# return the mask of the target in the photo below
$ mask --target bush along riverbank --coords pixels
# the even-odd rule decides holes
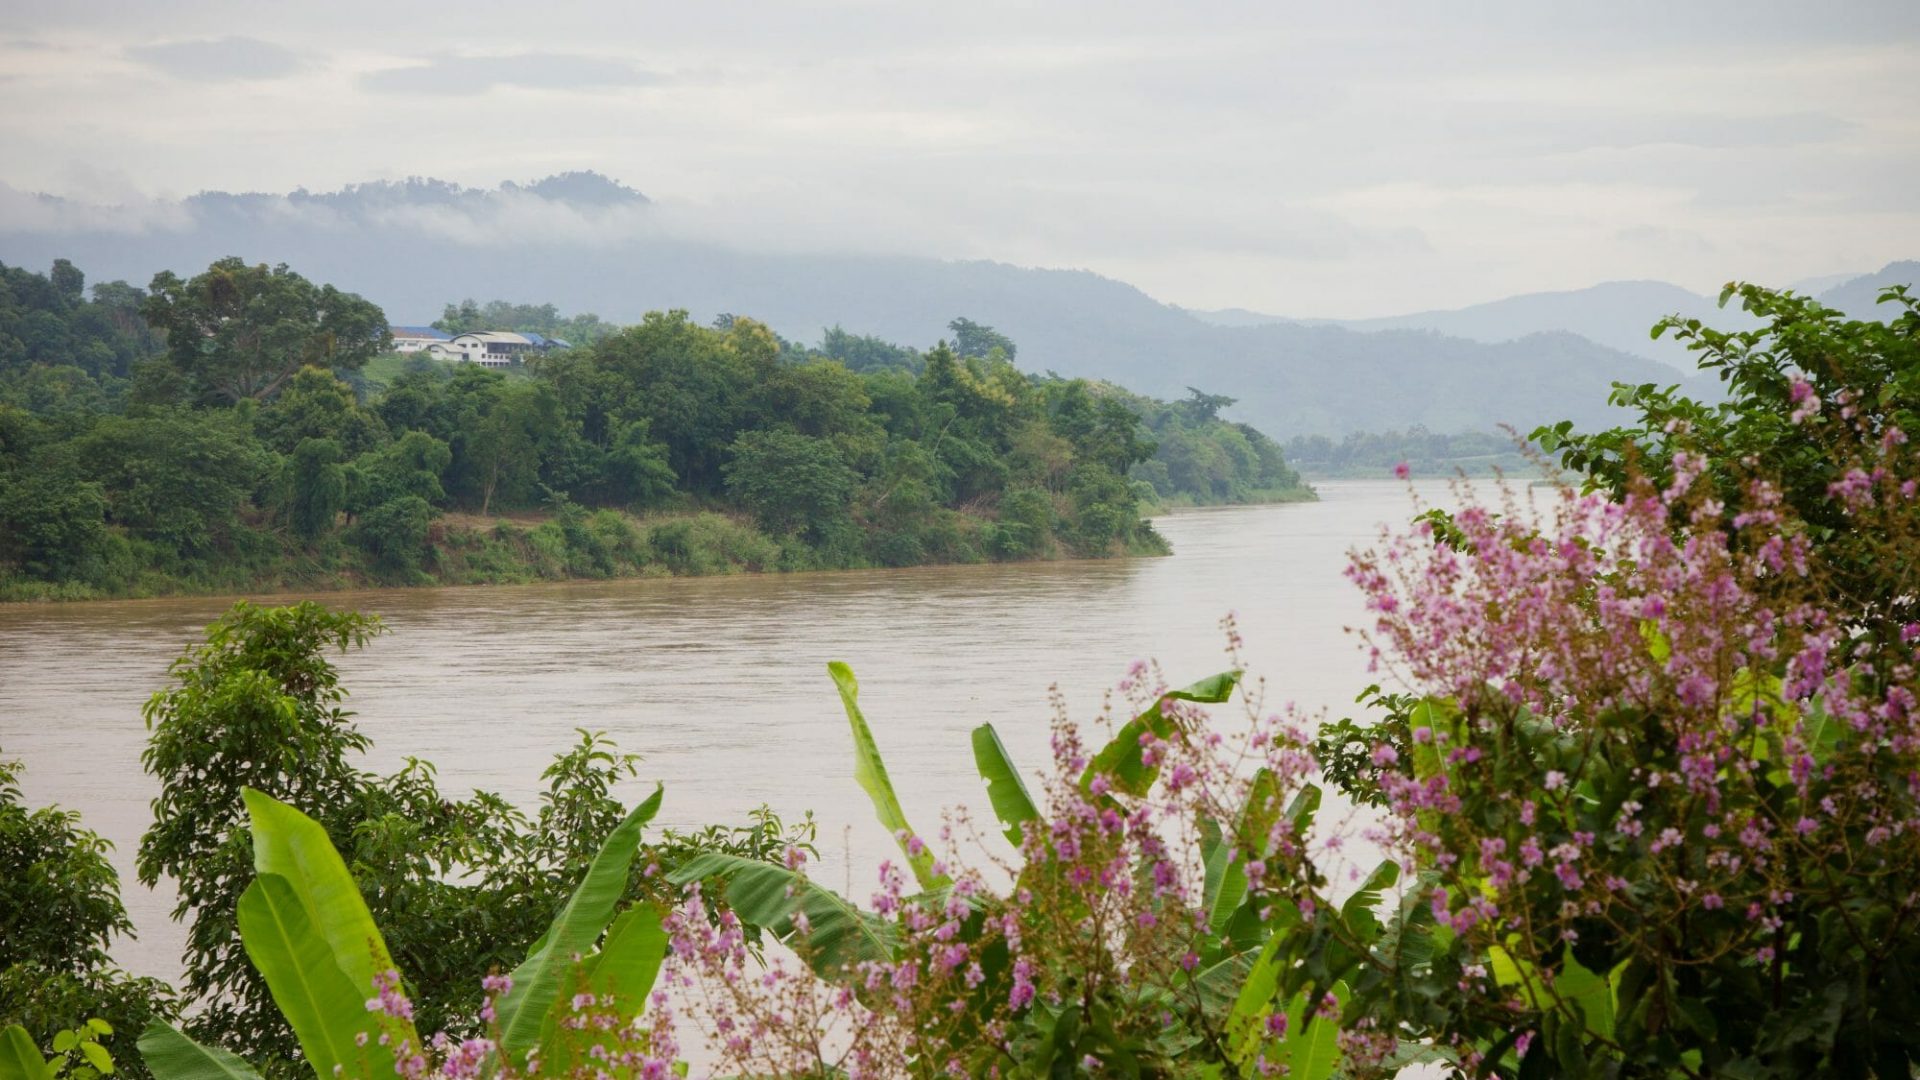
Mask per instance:
[[[1025,375],[1012,364],[1017,346],[989,328],[958,318],[953,340],[923,352],[830,330],[819,348],[804,348],[743,317],[699,326],[683,312],[656,313],[583,347],[527,355],[506,369],[390,356],[385,314],[367,301],[310,283],[295,272],[223,259],[189,281],[160,273],[147,291],[109,282],[86,297],[81,271],[62,262],[51,277],[0,266],[0,600],[67,599],[371,585],[447,584],[640,574],[819,569],[1166,553],[1143,514],[1149,505],[1243,500],[1301,486],[1270,438],[1217,417],[1224,397],[1163,404],[1101,383]]]

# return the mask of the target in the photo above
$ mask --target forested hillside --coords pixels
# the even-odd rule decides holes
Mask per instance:
[[[434,181],[358,185],[338,192],[286,195],[206,193],[172,205],[154,221],[118,211],[45,203],[47,224],[0,229],[0,258],[37,267],[64,256],[103,274],[137,280],[163,266],[185,274],[227,254],[291,264],[379,303],[402,325],[430,322],[450,297],[557,297],[616,322],[635,322],[647,311],[685,309],[700,323],[730,312],[747,312],[789,339],[814,340],[827,326],[897,342],[932,342],[962,312],[1018,341],[1021,369],[1110,381],[1159,398],[1177,398],[1190,386],[1232,390],[1238,402],[1228,415],[1269,432],[1333,435],[1422,424],[1434,431],[1492,430],[1502,422],[1525,428],[1572,405],[1581,423],[1602,424],[1619,419],[1606,400],[1611,382],[1677,381],[1668,366],[1563,333],[1496,345],[1420,332],[1373,333],[1300,325],[1218,327],[1123,283],[1088,272],[881,255],[776,253],[725,246],[676,231],[640,193],[587,173],[558,184],[475,189]],[[1656,310],[1621,333],[1643,335]]]
[[[387,318],[376,304],[290,271],[225,258],[188,280],[162,271],[145,291],[114,281],[87,291],[83,271],[63,261],[48,275],[0,266],[0,597],[71,597],[284,587],[909,565],[1165,551],[1142,512],[1147,503],[1309,497],[1269,438],[1214,416],[1222,397],[1171,406],[1090,381],[1024,375],[1010,362],[1018,346],[989,326],[955,319],[952,342],[921,351],[836,331],[813,350],[782,339],[757,320],[729,316],[703,326],[683,311],[655,312],[625,329],[571,316],[599,340],[504,370],[388,356]],[[459,304],[447,316],[559,318],[552,305]]]

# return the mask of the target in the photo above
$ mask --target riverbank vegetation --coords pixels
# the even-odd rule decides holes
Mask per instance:
[[[896,844],[865,904],[811,879],[813,831],[768,818],[691,835],[645,832],[670,787],[627,809],[608,796],[632,765],[593,735],[553,765],[550,794],[532,818],[487,795],[449,802],[418,763],[384,779],[356,771],[346,755],[362,747],[329,657],[379,629],[369,617],[319,607],[237,608],[181,659],[149,707],[148,769],[162,785],[140,872],[178,881],[192,934],[183,1007],[162,1001],[124,1067],[169,1080],[268,1077],[670,1077],[680,1072],[783,1077],[1077,1076],[1386,1078],[1416,1063],[1461,1078],[1910,1078],[1920,1061],[1920,800],[1920,450],[1920,303],[1887,323],[1850,322],[1803,299],[1748,286],[1728,289],[1762,325],[1738,335],[1670,324],[1728,384],[1726,400],[1707,406],[1649,386],[1617,391],[1639,420],[1609,432],[1545,425],[1532,436],[1581,481],[1426,513],[1349,561],[1377,674],[1364,715],[1335,722],[1267,702],[1227,621],[1227,670],[1177,690],[1137,663],[1090,722],[1055,712],[1045,767],[1012,760],[991,721],[971,731],[970,747],[991,819],[956,814],[932,832],[908,821],[882,756],[890,719],[866,717],[852,670],[826,667],[846,714],[854,776]],[[87,841],[70,818],[0,813],[4,880]],[[113,884],[81,859],[70,881],[92,923],[62,904],[21,905],[33,943],[87,940]],[[6,1034],[15,1059],[46,1076],[42,1052],[70,1053],[90,1015],[123,1008],[105,995]],[[1366,814],[1359,829],[1319,815],[1328,787]]]
[[[1514,477],[1536,475],[1543,458],[1537,448],[1523,442],[1516,434],[1497,432],[1434,433],[1418,425],[1404,430],[1350,433],[1337,441],[1324,436],[1294,436],[1283,445],[1286,458],[1292,466],[1311,479],[1376,479],[1393,477],[1403,465],[1414,475],[1429,477],[1509,475]]]
[[[289,271],[225,259],[187,281],[161,273],[147,292],[111,282],[86,295],[83,273],[63,261],[50,276],[0,267],[0,600],[55,599],[397,584],[505,582],[551,578],[816,569],[1165,553],[1165,544],[1141,515],[1147,506],[1307,495],[1271,440],[1189,401],[1168,406],[1099,383],[1024,375],[1011,364],[1016,346],[987,326],[955,319],[953,341],[922,352],[830,330],[820,350],[797,347],[753,320],[728,316],[706,327],[672,311],[617,330],[587,315],[562,319],[551,305],[449,305],[449,328],[494,318],[576,334],[585,343],[506,370],[387,356],[386,317],[372,304]]]

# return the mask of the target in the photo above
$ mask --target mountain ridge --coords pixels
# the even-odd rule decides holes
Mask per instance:
[[[1550,327],[1531,337],[1489,344],[1395,325],[1369,329],[1296,321],[1225,328],[1093,271],[1025,267],[986,260],[943,260],[916,256],[755,251],[684,233],[657,201],[596,173],[577,173],[485,190],[421,177],[285,195],[209,192],[153,208],[146,227],[65,206],[31,228],[0,220],[0,259],[32,267],[69,257],[95,281],[123,278],[139,285],[160,268],[188,274],[225,255],[288,264],[304,275],[374,299],[398,322],[425,322],[446,303],[467,297],[551,303],[618,321],[635,321],[647,311],[683,308],[703,319],[730,313],[754,316],[789,338],[812,342],[831,325],[921,347],[947,335],[947,322],[961,315],[996,327],[1019,343],[1019,363],[1032,370],[1105,379],[1153,396],[1180,397],[1189,385],[1240,399],[1231,414],[1281,437],[1424,425],[1433,430],[1487,430],[1504,423],[1523,429],[1564,418],[1595,426],[1613,418],[1605,401],[1611,382],[1680,381],[1674,368]]]

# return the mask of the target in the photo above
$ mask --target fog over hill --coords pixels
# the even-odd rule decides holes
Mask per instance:
[[[1605,304],[1520,297],[1478,315],[1420,323],[1420,316],[1331,326],[1251,317],[1223,326],[1092,272],[884,255],[750,250],[707,239],[697,220],[593,173],[571,173],[528,184],[478,190],[432,180],[364,184],[329,193],[252,194],[204,193],[185,200],[106,207],[0,190],[0,260],[37,269],[69,257],[96,282],[121,278],[141,286],[159,268],[190,273],[225,255],[278,263],[376,300],[396,324],[425,323],[448,302],[465,298],[544,302],[618,321],[634,321],[650,309],[685,308],[703,320],[724,312],[758,317],[787,337],[813,343],[829,325],[923,347],[940,338],[956,315],[993,325],[1016,340],[1023,368],[1107,379],[1157,396],[1181,396],[1189,385],[1239,398],[1233,414],[1281,437],[1422,425],[1441,432],[1567,419],[1604,423],[1610,382],[1675,381],[1676,369],[1625,349],[1661,312],[1683,301],[1711,302],[1657,282],[1598,287]]]
[[[1458,309],[1430,311],[1398,316],[1347,320],[1291,318],[1238,309],[1193,312],[1198,317],[1219,326],[1240,327],[1282,324],[1324,325],[1359,331],[1399,329],[1425,330],[1487,343],[1509,342],[1539,333],[1570,332],[1607,347],[1665,363],[1690,374],[1696,365],[1686,347],[1669,335],[1653,339],[1649,329],[1669,315],[1699,319],[1722,329],[1745,329],[1754,321],[1738,308],[1720,309],[1716,297],[1698,294],[1674,284],[1657,281],[1606,282],[1585,289],[1520,295]],[[1891,305],[1876,308],[1876,300],[1885,285],[1920,283],[1920,262],[1902,261],[1868,274],[1838,274],[1799,283],[1760,282],[1815,295],[1821,302],[1857,318],[1886,317],[1896,309]]]

